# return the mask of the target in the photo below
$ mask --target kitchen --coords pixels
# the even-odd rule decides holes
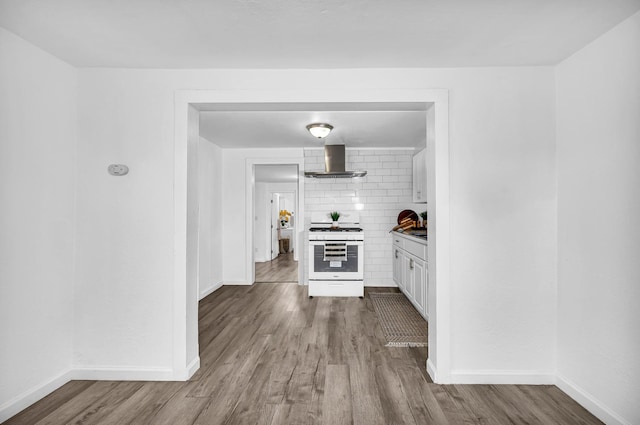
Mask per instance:
[[[206,110],[200,113],[200,128],[202,139],[218,144],[225,158],[222,162],[241,178],[240,167],[245,168],[250,160],[256,167],[261,164],[296,163],[300,167],[299,196],[299,215],[305,219],[297,235],[302,248],[309,235],[301,233],[309,229],[312,215],[333,210],[358,212],[367,237],[364,264],[366,286],[394,286],[392,271],[390,230],[396,223],[399,211],[409,209],[418,212],[426,211],[425,196],[419,199],[413,191],[413,154],[425,152],[427,134],[424,105],[391,103],[345,104],[318,105],[316,110],[302,112],[298,110],[310,105],[288,106],[292,111],[244,111],[227,112]],[[223,264],[229,267],[224,279],[226,283],[243,283],[252,280],[250,271],[245,272],[252,250],[243,245],[243,240],[251,241],[250,236],[242,236],[243,231],[254,233],[253,222],[234,212],[255,210],[254,198],[241,194],[256,192],[251,183],[254,176],[248,175],[243,183],[240,179],[230,178],[221,190],[225,205],[221,218],[226,228],[234,227],[235,240],[223,239],[236,254]],[[346,169],[351,170],[365,170],[369,173],[365,177],[320,179],[303,177],[304,173],[325,171],[324,149],[325,145],[346,145]],[[329,122],[335,127],[325,139],[316,139],[304,127],[315,120]],[[264,139],[264,134],[270,134],[269,140],[278,140],[271,149],[257,149],[260,144],[247,141]],[[305,257],[303,261],[300,282],[307,282],[308,264]],[[417,164],[426,164],[419,169],[426,168],[427,157],[423,154]],[[236,253],[240,251],[246,252],[245,262]],[[422,175],[420,180],[426,182],[426,176]],[[233,211],[228,217],[225,211]]]
[[[239,284],[250,282],[253,278],[247,266],[252,260],[251,238],[247,233],[254,233],[255,201],[251,195],[255,190],[253,183],[255,177],[250,167],[265,164],[297,165],[300,169],[298,218],[305,218],[298,228],[299,244],[304,243],[308,236],[302,233],[310,227],[311,215],[332,210],[358,211],[367,236],[365,262],[366,286],[392,286],[391,249],[389,231],[396,223],[398,213],[406,208],[419,212],[426,210],[424,200],[413,202],[412,183],[413,154],[424,151],[427,136],[433,137],[433,126],[427,130],[425,116],[430,113],[424,103],[362,103],[348,102],[342,103],[302,104],[286,104],[286,108],[279,104],[235,106],[233,111],[223,111],[214,106],[204,107],[200,114],[200,144],[216,144],[220,148],[217,156],[220,166],[226,170],[221,178],[225,182],[217,192],[224,203],[219,220],[224,223],[222,240],[232,254],[223,261],[225,268],[224,283]],[[321,179],[304,177],[305,172],[325,171],[324,144],[346,144],[346,169],[365,169],[368,173],[366,177]],[[335,127],[325,139],[316,139],[304,127],[315,121],[328,121]],[[304,265],[300,281],[307,282],[308,271]],[[380,264],[379,258],[385,258],[385,264]],[[266,139],[270,147],[264,149]],[[205,185],[210,184],[210,179],[206,179]],[[426,163],[426,155],[420,159]],[[239,253],[245,252],[244,259]]]
[[[377,103],[345,103],[313,104],[309,103],[235,106],[233,111],[219,111],[215,105],[205,106],[200,113],[200,143],[219,143],[223,158],[221,162],[240,177],[241,168],[247,169],[244,181],[230,177],[221,192],[226,205],[223,212],[244,210],[248,212],[243,220],[240,214],[223,215],[224,228],[234,228],[235,246],[225,252],[246,252],[244,264],[240,255],[234,255],[224,262],[225,284],[249,284],[255,280],[254,261],[258,259],[250,242],[259,230],[256,226],[260,208],[251,193],[258,194],[256,169],[269,166],[299,167],[297,216],[305,218],[297,229],[295,241],[300,247],[299,283],[309,285],[309,295],[341,295],[337,293],[315,291],[317,277],[310,282],[309,247],[314,217],[327,219],[330,211],[342,211],[341,227],[350,216],[357,216],[364,240],[361,249],[361,287],[397,287],[408,289],[395,267],[391,229],[398,224],[398,214],[402,211],[426,212],[427,160],[427,140],[435,144],[434,103],[397,102]],[[316,178],[325,172],[325,147],[342,147],[343,170],[367,172],[346,177]],[[422,267],[424,286],[417,303],[410,290],[408,298],[426,319],[427,281],[427,267]],[[331,128],[328,134],[320,139],[311,135],[306,127],[317,122]],[[274,147],[262,150],[266,133]],[[207,263],[206,253],[201,253],[200,264]],[[426,241],[423,237],[424,258],[426,264]],[[413,261],[406,265],[412,271]],[[231,273],[237,273],[237,278],[231,278]],[[362,289],[354,295],[362,296]]]
[[[414,157],[418,160],[425,159],[423,148],[416,153],[417,148],[379,148],[377,149],[346,149],[346,170],[366,170],[366,176],[346,178],[307,178],[305,182],[305,209],[309,222],[308,228],[314,225],[312,217],[327,217],[330,211],[339,211],[342,215],[340,221],[342,227],[347,227],[353,217],[358,217],[357,224],[362,228],[364,235],[363,253],[364,261],[364,269],[363,278],[365,286],[374,287],[397,286],[394,277],[394,267],[392,247],[392,241],[402,236],[390,235],[390,230],[398,224],[398,214],[405,210],[426,211],[426,204],[419,196],[417,188],[420,182],[414,179]],[[313,172],[322,169],[325,163],[325,151],[306,149],[305,154],[305,170]],[[319,294],[323,292],[312,292],[317,285],[310,281],[310,294]],[[426,240],[415,242],[424,244],[426,257]],[[313,232],[309,232],[309,239],[313,238]],[[420,163],[416,162],[416,168],[420,168]],[[308,260],[305,268],[309,270]],[[362,296],[362,292],[354,294]],[[424,172],[419,175],[424,178]]]

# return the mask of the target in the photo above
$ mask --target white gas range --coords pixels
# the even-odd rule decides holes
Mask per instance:
[[[309,297],[318,296],[341,296],[364,297],[364,273],[363,269],[364,245],[364,231],[359,225],[359,215],[355,213],[345,213],[341,215],[337,228],[333,228],[328,214],[317,214],[313,213],[311,221],[311,225],[309,229]]]

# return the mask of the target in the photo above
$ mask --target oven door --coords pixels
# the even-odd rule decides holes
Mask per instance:
[[[363,241],[309,241],[309,279],[314,280],[363,280],[364,275],[363,270]]]

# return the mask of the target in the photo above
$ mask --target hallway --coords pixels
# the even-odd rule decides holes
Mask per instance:
[[[279,254],[274,260],[265,262],[259,262],[255,263],[255,283],[261,283],[290,282],[298,282],[298,261],[294,261],[294,254],[290,252],[285,254]]]

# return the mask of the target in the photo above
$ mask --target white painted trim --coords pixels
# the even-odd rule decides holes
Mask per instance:
[[[428,299],[432,299],[435,310],[430,307],[424,306],[429,310],[430,322],[430,328],[436,328],[435,342],[429,337],[429,358],[435,358],[434,368],[437,379],[433,381],[440,384],[450,383],[451,366],[450,307],[451,270],[450,255],[450,236],[451,232],[450,225],[449,124],[449,99],[447,90],[436,90],[427,99],[434,104],[427,112],[433,111],[434,117],[434,144],[433,159],[435,178],[435,194],[428,197],[435,201],[435,222],[429,219],[429,228],[430,236],[429,247],[435,255],[435,261],[430,254],[428,258],[429,266],[429,290]]]
[[[130,381],[165,381],[186,380],[180,378],[187,373],[176,372],[170,368],[156,367],[132,367],[110,366],[93,366],[89,367],[74,367],[72,374],[72,379],[77,380],[107,380]]]
[[[254,238],[255,216],[255,208],[254,204],[255,196],[255,163],[248,159],[247,158],[245,168],[245,205],[246,211],[245,232],[245,245],[246,249],[245,254],[245,258],[246,262],[245,267],[245,277],[251,286],[255,281]]]
[[[175,112],[174,141],[174,183],[173,187],[174,207],[174,282],[172,302],[172,322],[173,326],[172,333],[172,353],[174,370],[186,364],[187,340],[187,303],[191,301],[187,299],[187,183],[188,166],[187,161],[188,146],[189,116],[193,109],[182,92],[177,91],[174,100]],[[192,301],[197,303],[197,299]]]
[[[186,373],[183,376],[179,378],[179,380],[184,381],[186,381],[191,378],[200,367],[200,357],[198,356],[194,358],[186,368],[184,372]]]
[[[4,422],[45,397],[72,380],[102,380],[133,381],[185,381],[192,377],[200,366],[200,359],[198,355],[184,370],[175,371],[170,368],[156,367],[146,368],[113,366],[83,367],[79,366],[68,369],[57,375],[29,389],[1,405],[0,410],[0,423]]]
[[[434,365],[432,361],[428,358],[426,362],[426,369],[428,374],[431,378],[433,382],[437,382],[437,372]]]
[[[296,219],[295,226],[294,238],[296,238],[296,246],[298,266],[298,285],[305,285],[304,261],[306,253],[304,242],[305,216],[304,214],[305,196],[305,192],[304,188],[305,182],[305,176],[304,175],[305,169],[304,150],[303,152],[303,156],[298,166],[298,187],[297,189],[298,215]]]
[[[215,283],[210,287],[201,292],[199,296],[199,300],[201,300],[217,290],[223,286],[223,283],[224,282],[220,281]]]
[[[239,281],[227,281],[222,284],[225,286],[249,286],[253,284],[253,282]]]
[[[589,393],[567,378],[560,374],[557,374],[556,379],[556,385],[559,388],[591,413],[599,419],[608,425],[631,425],[631,422],[621,417],[599,400]]]
[[[186,291],[186,259],[187,191],[188,111],[191,105],[213,103],[304,103],[343,102],[415,102],[435,105],[435,161],[436,211],[433,232],[433,240],[437,246],[435,262],[429,269],[435,269],[429,281],[434,287],[435,310],[431,315],[432,325],[436,330],[434,339],[430,341],[429,356],[435,360],[433,369],[437,371],[437,383],[449,383],[451,354],[450,341],[450,226],[449,175],[449,102],[447,89],[379,89],[375,88],[355,89],[321,88],[317,89],[293,89],[271,90],[267,89],[203,90],[177,90],[175,95],[174,186],[174,303],[173,320],[174,336],[173,340],[174,368],[186,363],[185,355],[187,348],[185,319],[188,307],[197,302],[197,296],[187,300]],[[302,203],[304,191],[300,191],[300,199]]]
[[[304,220],[304,158],[292,156],[293,157],[275,158],[246,158],[246,190],[246,208],[248,212],[246,216],[245,226],[246,230],[246,256],[247,262],[245,275],[250,283],[245,283],[249,285],[253,284],[255,280],[255,271],[254,228],[255,223],[254,219],[255,215],[255,165],[270,165],[274,164],[283,165],[298,165],[298,184],[296,197],[297,201],[297,208],[296,215]],[[304,221],[299,225],[300,220],[297,219],[295,230],[296,234],[304,228]],[[299,267],[299,277],[300,275],[300,265]]]
[[[6,421],[34,403],[45,397],[68,382],[73,378],[73,373],[71,369],[67,369],[59,374],[54,376],[43,382],[27,390],[6,402],[0,406],[0,423]]]
[[[556,380],[554,372],[544,371],[510,370],[451,370],[450,384],[511,384],[516,385],[520,384],[525,385],[554,385]]]

